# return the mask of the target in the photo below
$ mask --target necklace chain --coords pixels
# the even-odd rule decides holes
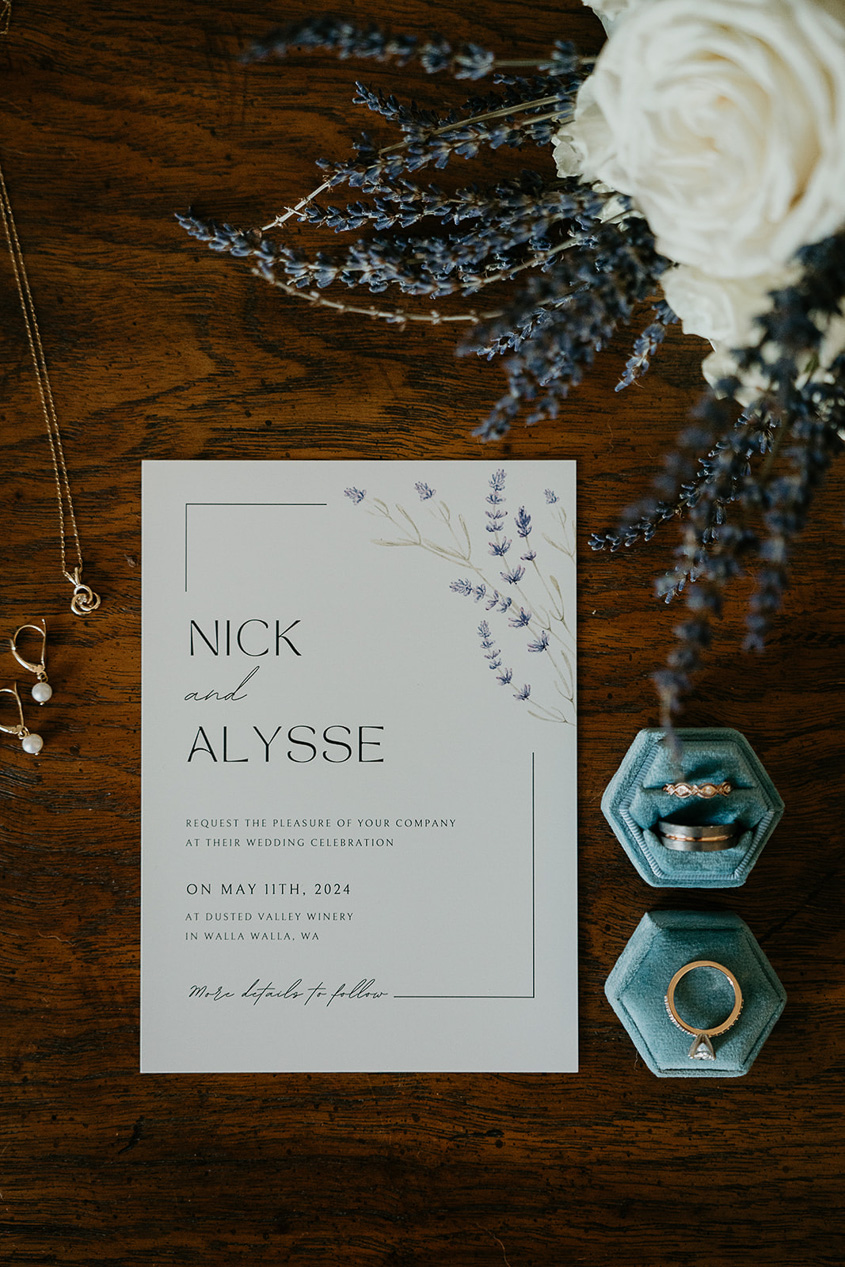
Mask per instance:
[[[85,615],[97,609],[101,602],[100,597],[82,581],[83,559],[61,436],[36,314],[22,252],[2,169],[0,165],[0,215],[5,233],[15,281],[18,292],[45,423],[54,473],[58,509],[61,568],[62,574],[75,587],[70,609],[77,615]],[[70,569],[68,564],[66,542],[69,535],[73,540],[77,565]],[[2,29],[3,10],[0,6],[0,29]]]

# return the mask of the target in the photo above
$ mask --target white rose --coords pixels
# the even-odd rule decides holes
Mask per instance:
[[[583,0],[584,4],[592,9],[601,20],[605,28],[609,32],[620,15],[632,4],[634,0]]]
[[[684,331],[733,348],[743,347],[758,340],[760,332],[756,327],[754,319],[772,308],[771,292],[795,283],[800,275],[800,268],[793,265],[778,271],[748,278],[731,279],[710,276],[693,267],[680,265],[666,271],[660,279],[667,302],[681,321]]]
[[[845,220],[845,0],[641,0],[623,11],[577,99],[575,118],[565,131],[585,176],[631,195],[653,229],[659,250],[673,260],[724,277],[752,277],[781,267],[802,244],[818,240],[837,230]]]

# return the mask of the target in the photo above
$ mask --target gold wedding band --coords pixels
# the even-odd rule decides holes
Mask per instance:
[[[699,784],[692,784],[685,782],[671,783],[664,785],[663,791],[669,795],[684,799],[691,797],[699,797],[705,799],[711,799],[717,796],[729,796],[733,789],[730,782],[726,781],[718,784],[707,782]]]
[[[664,1001],[669,1016],[673,1023],[684,1032],[694,1035],[688,1054],[689,1058],[701,1060],[716,1060],[712,1038],[724,1033],[734,1025],[740,1014],[743,1003],[743,996],[737,979],[729,969],[714,961],[699,960],[690,963],[678,970],[671,979]],[[717,970],[727,979],[733,990],[734,996],[734,1004],[727,1018],[718,1025],[711,1027],[694,1026],[683,1020],[676,1009],[674,999],[676,987],[683,977],[690,972],[700,968],[709,968]]]
[[[738,826],[734,823],[689,824],[673,822],[668,820],[659,820],[654,828],[661,843],[667,848],[683,852],[716,852],[733,847],[737,843]]]

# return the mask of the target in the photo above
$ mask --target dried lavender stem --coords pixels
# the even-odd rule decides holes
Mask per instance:
[[[352,305],[328,299],[316,291],[307,291],[275,278],[269,279],[269,284],[298,299],[304,300],[317,306],[340,312],[386,320],[394,324],[401,325],[412,322],[436,325],[451,323],[468,323],[476,325],[488,320],[498,318],[504,315],[502,310],[498,310],[481,313],[472,312],[443,315],[433,309],[426,313],[413,313],[402,309],[388,310]],[[268,280],[260,270],[252,269],[253,275]]]
[[[287,209],[285,213],[278,216],[269,224],[265,226],[261,229],[262,234],[285,223],[291,216],[295,215],[322,193],[331,188],[331,181],[325,181],[320,186],[304,197],[293,207]]]
[[[431,131],[430,135],[435,137],[445,135],[449,131],[500,118],[559,102],[561,94],[552,94],[545,97],[526,102],[516,103],[464,119],[455,120]],[[379,151],[379,156],[392,153],[407,147],[409,141],[404,140],[395,143]],[[531,116],[527,122],[536,122],[535,116]]]
[[[452,323],[467,323],[475,325],[502,317],[505,310],[489,310],[480,313],[472,310],[468,312],[444,315],[435,310],[430,310],[426,313],[414,313],[404,309],[379,309],[374,306],[364,307],[331,300],[314,290],[307,291],[275,277],[269,279],[258,269],[251,269],[253,275],[268,280],[270,284],[291,296],[334,311],[386,320],[394,324],[401,325],[411,322],[433,325]],[[544,254],[532,256],[521,264],[486,277],[480,285],[487,285],[506,280],[525,270],[540,266],[564,251],[580,244],[585,240],[583,234],[570,238]],[[549,307],[559,308],[565,305],[583,286],[557,298]],[[456,291],[461,288],[456,286],[452,292]]]
[[[494,58],[490,69],[495,70],[518,68],[543,68],[548,66],[548,58],[534,59],[502,59]],[[589,57],[582,57],[577,60],[580,67],[591,68],[595,65],[595,58]]]
[[[431,136],[441,136],[456,128],[464,127],[547,105],[560,100],[559,93],[525,103],[519,103],[493,111],[452,122],[432,131]],[[295,207],[289,208],[270,223],[262,228],[261,233],[267,232],[282,225],[293,215],[297,214],[323,192],[332,187],[332,181],[327,181],[299,201]],[[408,147],[409,141],[405,139],[378,150],[376,156],[377,160]],[[524,122],[533,123],[559,117],[563,123],[565,117],[563,112],[556,112],[539,118],[532,117]]]

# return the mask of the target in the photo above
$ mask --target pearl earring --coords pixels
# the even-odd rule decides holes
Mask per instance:
[[[39,754],[43,746],[43,740],[41,736],[30,732],[25,724],[22,706],[16,683],[13,687],[0,688],[0,694],[6,693],[12,695],[16,702],[19,718],[19,722],[12,726],[0,725],[0,731],[13,735],[21,740],[23,750],[33,755]]]
[[[47,679],[46,664],[46,621],[42,618],[39,624],[27,623],[18,628],[10,641],[11,649],[15,658],[24,669],[35,674],[37,678],[31,692],[33,699],[39,704],[43,705],[52,697],[53,691]],[[17,639],[24,630],[34,630],[41,638],[41,658],[39,664],[34,664],[23,658],[17,647]]]

